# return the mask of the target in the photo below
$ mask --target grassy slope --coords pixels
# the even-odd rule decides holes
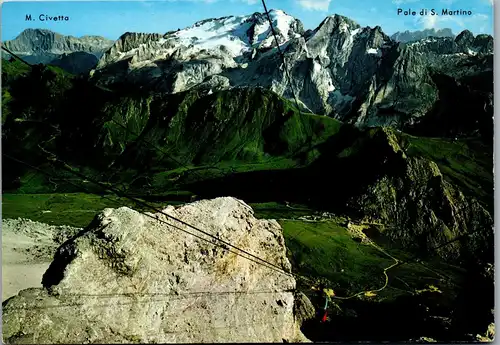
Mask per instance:
[[[28,112],[33,106],[38,120],[50,123],[61,129],[60,140],[49,141],[56,133],[52,128],[42,129],[37,122],[8,123],[5,147],[15,149],[21,156],[34,157],[40,154],[37,144],[43,143],[52,150],[59,150],[64,158],[74,160],[73,165],[87,167],[87,171],[96,176],[106,170],[117,173],[109,182],[127,182],[134,180],[137,191],[149,189],[148,193],[164,194],[172,190],[182,190],[192,182],[257,171],[283,170],[307,165],[322,155],[326,141],[335,141],[342,126],[340,122],[330,118],[308,114],[299,115],[290,102],[263,90],[235,90],[217,93],[203,97],[195,91],[172,95],[135,95],[120,96],[80,83],[69,92],[71,76],[55,68],[51,68],[56,77],[50,84],[50,97],[55,98],[65,95],[68,100],[60,107],[72,106],[72,121],[67,120],[66,112],[58,118],[53,109],[38,101],[30,105],[33,98],[19,88],[10,91],[3,104],[4,114],[21,111],[24,117],[34,117]],[[470,140],[453,142],[445,139],[423,138],[400,134],[409,143],[408,150],[409,155],[421,155],[437,162],[447,178],[461,187],[465,194],[476,197],[488,206],[492,206],[492,160],[487,149]],[[326,151],[339,150],[339,157],[347,157],[357,150],[356,145],[370,145],[369,141],[354,143],[359,133],[352,132],[335,144],[326,147]],[[4,62],[2,76],[9,90],[17,84],[13,83],[27,73],[26,66],[17,62]],[[31,174],[22,176],[23,193],[53,191],[54,184],[41,177],[31,178]],[[344,168],[343,160],[339,160],[336,165],[328,168],[325,178],[333,171]],[[127,128],[128,132],[113,122],[123,123]],[[107,168],[110,161],[116,161],[112,169]],[[16,134],[10,137],[13,141],[9,141],[9,130]],[[17,102],[15,106],[9,107],[13,99]],[[90,149],[96,142],[98,147]],[[64,192],[73,190],[65,187]],[[34,150],[36,154],[27,154]]]
[[[361,291],[381,288],[385,282],[383,270],[393,264],[394,260],[371,246],[355,241],[344,226],[334,221],[316,222],[308,222],[288,220],[282,220],[282,224],[291,259],[297,272],[308,277],[317,278],[321,277],[326,280],[339,296],[348,296]],[[451,287],[441,281],[441,273],[458,279],[461,271],[437,262],[426,263],[427,268],[420,264],[411,263],[388,271],[390,277],[388,287],[377,293],[376,300],[393,299],[403,294],[414,294],[417,290],[424,289],[430,285],[434,285],[441,289],[447,289]],[[406,258],[407,254],[401,251],[391,251],[390,254],[402,260]]]
[[[341,124],[335,120],[309,114],[300,116],[287,101],[271,93],[258,89],[225,91],[206,96],[201,95],[195,91],[167,96],[155,96],[146,103],[140,104],[130,100],[108,106],[106,110],[114,119],[105,123],[107,143],[117,142],[116,138],[125,137],[127,131],[115,122],[127,126],[131,131],[141,135],[142,141],[124,153],[126,157],[140,160],[155,172],[167,166],[171,168],[181,168],[187,166],[203,167],[216,165],[221,166],[247,166],[248,170],[260,170],[266,166],[271,168],[282,163],[284,157],[291,157],[305,151],[339,130]],[[147,123],[136,123],[140,119],[148,118]]]
[[[29,72],[29,67],[26,65],[16,60],[16,61],[11,62],[2,59],[2,121],[2,125],[4,124],[6,119],[10,114],[10,109],[9,104],[12,100],[12,96],[7,85],[22,76]]]
[[[102,196],[94,194],[77,193],[55,194],[2,194],[2,218],[7,218],[11,219],[20,218],[25,218],[53,225],[67,225],[77,227],[85,227],[90,223],[94,216],[106,208],[115,208],[123,206],[127,206],[140,211],[145,211],[152,212],[152,209],[147,209],[126,198],[122,198],[112,195],[108,195]],[[157,204],[149,202],[148,204],[154,207],[165,206],[166,203]],[[178,202],[172,201],[167,204],[177,204]]]
[[[134,91],[127,95],[120,95],[94,87],[82,79],[74,78],[52,67],[41,80],[16,62],[4,62],[3,79],[9,92],[4,103],[4,114],[15,114],[15,118],[9,115],[3,130],[5,148],[16,157],[32,159],[31,163],[42,164],[48,154],[40,149],[39,145],[75,166],[94,173],[102,180],[114,183],[136,181],[137,189],[142,190],[151,184],[154,190],[166,192],[173,187],[168,180],[182,172],[188,182],[234,172],[286,169],[297,164],[297,157],[305,164],[315,159],[318,154],[313,148],[338,131],[342,124],[334,119],[308,114],[299,115],[289,102],[270,92],[261,89],[225,91],[206,96],[194,91],[171,95],[144,95]],[[17,187],[9,185],[15,177],[21,175],[22,192],[52,192],[54,184],[40,176],[32,179],[26,171],[17,166],[7,170],[8,190],[15,192]],[[59,184],[62,192],[73,191],[67,185]],[[195,176],[190,176],[189,170],[196,170]],[[113,169],[109,168],[109,162],[114,162]]]
[[[117,202],[105,199],[97,195],[92,195],[81,193],[73,194],[2,194],[2,214],[3,218],[28,218],[32,220],[54,225],[66,225],[78,227],[83,227],[89,224],[95,214],[107,207],[116,207],[125,202],[115,197],[111,198]]]
[[[57,125],[58,119],[64,117],[70,122],[70,117],[67,112],[63,114],[58,110],[65,101],[67,92],[72,86],[73,76],[56,67],[49,67],[42,71],[37,72],[29,71],[27,66],[17,61],[11,62],[3,60],[2,65],[2,92],[6,92],[10,95],[2,100],[2,148],[4,152],[19,158],[30,159],[31,163],[38,165],[42,160],[46,160],[46,155],[40,149],[39,144],[51,149],[55,143],[54,136],[61,133],[65,129]],[[3,174],[3,185],[14,177],[22,175],[22,170],[15,164],[4,165]]]

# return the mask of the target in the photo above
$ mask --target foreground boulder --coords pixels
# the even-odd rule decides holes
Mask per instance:
[[[42,281],[44,288],[24,290],[3,304],[3,340],[8,343],[136,343],[255,342],[307,341],[300,331],[294,312],[294,298],[295,280],[290,276],[251,261],[184,232],[180,228],[208,239],[208,237],[162,214],[153,214],[149,217],[126,207],[115,209],[106,209],[83,231],[60,247]],[[177,208],[169,206],[165,213],[199,228],[288,271],[292,268],[287,258],[282,232],[277,221],[256,220],[250,207],[233,198],[219,198],[211,200],[204,200]]]

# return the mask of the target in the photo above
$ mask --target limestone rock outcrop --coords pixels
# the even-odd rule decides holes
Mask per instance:
[[[294,291],[296,283],[292,275],[285,274],[292,268],[287,258],[282,230],[276,221],[255,219],[251,207],[233,198],[226,197],[210,200],[204,200],[178,207],[168,206],[163,212],[234,245],[282,268],[283,272],[256,263],[212,244],[212,239],[161,213],[145,215],[128,208],[104,209],[86,229],[60,246],[42,281],[44,288],[24,290],[19,295],[8,300],[3,307],[3,340],[8,343],[132,343],[259,342],[308,341],[299,330],[300,325],[294,314]],[[195,233],[199,238],[186,233],[179,229]]]
[[[493,219],[489,212],[476,199],[465,196],[457,186],[447,180],[435,162],[421,157],[408,157],[396,136],[394,131],[388,128],[373,130],[373,140],[370,147],[364,154],[368,156],[376,157],[378,174],[372,181],[362,188],[361,193],[350,200],[352,207],[371,219],[376,219],[389,226],[383,231],[389,237],[400,242],[407,248],[417,248],[422,252],[434,253],[444,259],[456,262],[469,261],[471,257],[489,262],[493,261]],[[461,240],[442,246],[453,239],[464,237]],[[376,162],[371,166],[375,170]]]
[[[455,36],[450,28],[446,28],[440,29],[431,28],[427,29],[412,31],[406,30],[402,32],[397,32],[391,35],[391,39],[400,42],[407,42],[416,41],[430,37],[450,37],[454,38]]]
[[[63,54],[70,54],[76,52],[83,52],[88,53],[100,58],[105,50],[112,45],[113,41],[100,36],[89,36],[77,37],[62,35],[47,29],[30,29],[23,30],[14,40],[9,40],[4,42],[6,48],[16,54],[21,56],[31,63],[46,63]]]

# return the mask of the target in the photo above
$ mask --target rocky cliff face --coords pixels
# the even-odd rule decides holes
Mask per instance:
[[[71,73],[87,73],[96,66],[98,60],[106,50],[112,45],[113,41],[99,36],[85,36],[77,38],[72,36],[65,36],[49,30],[43,29],[26,29],[14,39],[9,41],[4,42],[6,48],[22,58],[29,63],[36,64],[40,63],[57,65]],[[8,57],[8,55],[2,50],[2,55]]]
[[[490,214],[477,200],[464,196],[459,188],[446,180],[436,163],[422,157],[408,157],[401,142],[392,130],[385,128],[372,130],[371,148],[365,148],[364,155],[371,155],[384,158],[372,163],[372,168],[377,170],[376,178],[365,186],[359,194],[351,199],[350,205],[369,219],[381,221],[389,226],[384,230],[385,234],[401,243],[407,248],[416,248],[421,251],[439,255],[443,259],[461,262],[471,257],[488,262],[493,261],[493,220]],[[450,240],[470,233],[470,237],[435,250],[434,249]]]
[[[98,61],[97,57],[93,54],[84,52],[74,52],[69,54],[63,53],[65,54],[60,55],[55,59],[49,62],[52,65],[57,66],[70,73],[74,74],[87,73],[95,67]]]
[[[402,32],[397,32],[390,36],[394,41],[403,42],[407,42],[416,41],[424,39],[431,37],[449,37],[454,38],[455,36],[451,29],[447,28],[439,29],[437,30],[433,28],[429,29],[411,31],[407,30]]]
[[[61,245],[43,279],[44,289],[30,289],[7,301],[3,307],[3,341],[10,343],[34,342],[39,343],[53,343],[72,342],[78,343],[199,342],[262,342],[307,341],[300,331],[293,311],[305,309],[295,305],[294,296],[295,280],[290,276],[262,266],[180,231],[177,227],[188,230],[185,226],[160,214],[153,214],[151,218],[130,209],[124,207],[117,209],[105,209],[82,233]],[[168,206],[166,213],[202,229],[290,272],[291,267],[288,261],[281,228],[276,221],[258,220],[253,216],[251,208],[233,198],[220,198],[212,200],[206,200],[176,208]],[[166,220],[170,225],[163,224],[157,219]]]
[[[493,38],[487,35],[474,36],[467,30],[455,37],[431,37],[406,44],[395,41],[383,33],[380,27],[362,27],[348,18],[338,15],[327,17],[316,30],[304,32],[300,22],[281,11],[270,11],[291,78],[288,82],[281,58],[275,45],[264,14],[255,14],[244,17],[229,17],[202,21],[189,28],[165,34],[124,34],[101,59],[93,75],[97,83],[108,85],[130,83],[174,93],[193,88],[225,89],[235,87],[262,87],[267,88],[289,99],[293,98],[292,89],[298,97],[302,107],[316,113],[329,115],[361,127],[387,125],[404,128],[419,122],[432,111],[442,88],[432,79],[435,73],[461,77],[471,75],[471,69],[492,74],[492,69],[478,61],[480,57],[491,56]]]
[[[66,53],[70,53],[78,51],[92,53],[100,57],[105,49],[112,45],[112,41],[103,37],[97,36],[85,36],[78,38],[71,36],[65,36],[49,30],[41,29],[26,29],[14,39],[9,41],[4,42],[5,46],[14,53],[21,55],[36,55],[51,54],[58,55]]]

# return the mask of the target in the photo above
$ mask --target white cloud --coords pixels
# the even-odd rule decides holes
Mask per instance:
[[[259,2],[259,0],[231,0],[231,2],[241,2],[245,3],[249,5],[253,5]]]
[[[418,0],[392,0],[392,3],[398,5],[410,3],[414,3],[420,1]]]
[[[328,11],[331,0],[296,0],[299,5],[307,10],[320,11]]]
[[[429,29],[436,28],[438,23],[438,19],[439,17],[435,15],[430,15],[422,17],[421,21],[423,29]]]
[[[433,28],[437,29],[446,27],[449,23],[453,23],[464,29],[471,27],[471,25],[483,23],[488,21],[490,17],[487,14],[473,14],[475,15],[465,17],[455,16],[446,16],[430,15],[419,17],[415,19],[424,29],[429,29]]]

